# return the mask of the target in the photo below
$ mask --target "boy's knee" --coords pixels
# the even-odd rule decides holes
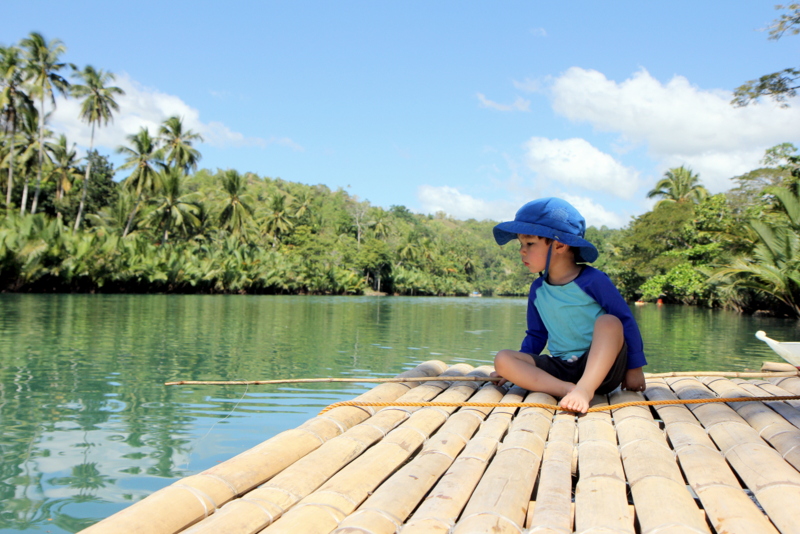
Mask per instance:
[[[500,350],[496,355],[494,359],[494,366],[496,371],[502,374],[503,371],[514,358],[514,351],[508,350]]]
[[[623,331],[623,326],[621,321],[618,317],[609,314],[605,314],[597,318],[595,325],[595,330],[602,329],[606,329],[612,331],[619,331],[621,334]]]

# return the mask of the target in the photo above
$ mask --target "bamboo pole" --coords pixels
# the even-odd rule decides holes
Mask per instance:
[[[450,416],[443,426],[427,441],[423,448],[412,460],[383,483],[359,508],[356,512],[346,518],[332,534],[344,534],[369,532],[373,534],[393,534],[423,499],[430,489],[451,465],[475,432],[484,421],[491,408],[461,409]],[[492,385],[487,385],[481,389],[472,397],[475,401],[498,402],[503,396],[504,390]],[[492,368],[484,368],[487,374]]]
[[[220,532],[258,532],[279,519],[285,511],[310,494],[370,447],[376,443],[419,408],[408,411],[385,409],[339,436],[328,441],[319,448],[293,464],[262,486],[225,505],[216,513],[192,527],[186,534],[214,534]],[[426,383],[410,390],[401,399],[431,400],[450,384],[441,381]],[[456,368],[450,368],[445,374],[451,378],[469,369],[463,365]],[[471,371],[475,374],[489,374],[485,369]],[[474,387],[475,382],[468,382]]]
[[[676,531],[710,533],[704,514],[698,508],[686,487],[683,476],[676,462],[674,454],[648,408],[643,406],[632,406],[613,410],[613,418],[625,473],[635,505],[636,515],[641,532]],[[621,390],[611,396],[610,402],[614,404],[639,400],[640,394]]]
[[[800,526],[797,522],[796,503],[800,501],[800,474],[782,458],[780,454],[762,440],[758,433],[729,406],[722,403],[690,404],[690,409],[707,431],[728,462],[754,495],[771,520],[782,533],[800,533]],[[702,399],[714,396],[703,384],[693,379],[668,380],[671,388],[682,398],[693,398]]]
[[[538,487],[532,509],[530,520],[526,526],[530,531],[539,534],[560,534],[573,531],[574,513],[571,501],[572,493],[572,468],[577,430],[574,413],[558,412],[555,417],[551,427],[546,448],[544,454]]]
[[[617,437],[608,412],[592,412],[580,417],[578,424],[579,443],[578,448],[578,466],[579,476],[575,493],[575,528],[577,532],[607,531],[634,534],[633,517],[628,506],[624,473],[617,445]],[[595,395],[592,405],[607,404],[606,396]]]
[[[495,407],[489,416],[440,480],[402,528],[401,534],[447,534],[463,509],[481,479],[501,440],[506,433],[517,409],[512,407]],[[504,396],[500,403],[517,403],[522,401],[525,390],[514,385]]]
[[[705,430],[686,405],[661,405],[656,407],[656,411],[665,424],[665,431],[676,454],[687,482],[699,498],[710,523],[716,532],[726,532],[732,534],[750,534],[755,532],[767,534],[777,534],[777,530],[742,489],[741,485],[732,471],[730,466],[719,452]],[[668,400],[676,398],[664,380],[648,381],[645,395],[652,400]]]
[[[519,412],[502,444],[478,485],[453,530],[453,534],[496,533],[517,533],[522,531],[530,498],[536,481],[547,438],[555,410],[542,408],[525,408]],[[526,402],[553,402],[553,397],[543,393],[531,393],[526,398]]]
[[[753,396],[764,396],[768,395],[779,396],[786,396],[791,395],[791,393],[767,381],[754,381],[734,380],[733,382],[737,384]],[[784,401],[768,402],[767,406],[779,414],[796,428],[800,428],[800,401],[794,400]]]
[[[767,406],[761,402],[743,402],[741,403],[732,403],[731,407],[757,431],[759,435],[780,453],[784,459],[800,471],[800,430]],[[701,381],[720,396],[749,396],[748,392],[729,380],[708,378]]]
[[[235,497],[266,481],[325,442],[367,418],[369,413],[362,408],[344,407],[309,420],[296,429],[288,430],[241,454],[197,475],[185,478],[157,492],[85,530],[85,534],[174,534],[215,512],[217,508]],[[384,384],[360,395],[365,400],[394,400],[416,384]],[[447,367],[442,361],[429,361],[399,375],[405,377],[440,375]]]
[[[460,381],[497,382],[503,379],[496,377],[465,377],[457,378],[445,376],[426,376],[424,377],[386,377],[382,378],[376,377],[330,377],[260,380],[230,381],[225,380],[213,381],[195,381],[187,380],[164,382],[164,386],[197,385],[212,385],[217,386],[228,385],[235,386],[293,384],[336,383],[378,383],[444,381]],[[777,371],[743,372],[705,371],[653,373],[645,373],[645,378],[655,378],[709,376],[733,378],[759,378],[800,376],[800,371],[795,370]]]
[[[263,531],[270,534],[279,533],[295,534],[299,532],[306,534],[329,533],[348,515],[354,511],[383,481],[408,460],[430,435],[434,431],[444,423],[456,407],[438,408],[428,407],[416,411],[401,425],[347,466]],[[472,386],[455,384],[436,398],[446,402],[463,400],[474,391]]]

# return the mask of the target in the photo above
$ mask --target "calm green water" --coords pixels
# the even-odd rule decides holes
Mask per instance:
[[[76,532],[186,475],[197,473],[317,414],[323,406],[361,394],[369,385],[342,385],[231,387],[164,387],[163,382],[173,380],[267,379],[336,376],[393,376],[428,359],[479,364],[490,363],[497,349],[518,347],[524,331],[526,299],[228,296],[0,295],[0,532]],[[651,306],[633,308],[644,336],[651,372],[675,370],[741,370],[779,359],[753,335],[759,328],[779,340],[800,340],[797,321],[746,317],[727,312]]]

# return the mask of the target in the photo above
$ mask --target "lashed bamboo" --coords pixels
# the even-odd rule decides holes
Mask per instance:
[[[750,395],[757,396],[765,396],[769,395],[778,396],[786,396],[791,395],[791,393],[767,381],[754,380],[748,381],[736,379],[732,381],[747,391]],[[765,402],[768,406],[797,428],[800,428],[800,401],[792,400],[794,401],[787,401]]]
[[[236,496],[266,481],[328,440],[367,418],[369,413],[361,408],[343,407],[312,419],[295,429],[286,431],[245,452],[202,473],[181,480],[157,492],[85,530],[86,534],[172,534],[182,530],[214,512],[217,508]],[[380,401],[394,400],[416,384],[394,383],[379,386],[359,396],[361,400]],[[448,367],[442,361],[428,361],[400,375],[409,377],[439,375]]]
[[[770,408],[761,402],[732,402],[731,407],[757,431],[759,435],[781,454],[785,460],[796,468],[800,470],[800,431]],[[750,395],[747,391],[729,380],[706,378],[700,381],[722,397],[741,397]]]
[[[646,379],[666,378],[675,377],[695,377],[706,376],[730,378],[754,378],[785,377],[798,376],[798,369],[791,366],[792,370],[765,370],[761,372],[744,372],[738,371],[734,372],[720,371],[692,371],[653,373],[643,373]]]
[[[382,481],[402,465],[438,427],[444,423],[456,407],[444,408],[427,407],[414,412],[408,420],[391,432],[382,440],[344,468],[314,492],[302,500],[264,531],[268,533],[282,532],[292,534],[300,532],[307,534],[331,532],[345,516],[353,512]],[[472,384],[456,383],[436,398],[444,402],[462,401],[474,392]],[[467,367],[461,363],[453,368]]]
[[[770,382],[794,394],[800,394],[800,378],[792,377],[786,378],[771,378]]]
[[[700,500],[710,523],[716,532],[724,532],[732,534],[749,534],[753,533],[776,534],[775,528],[743,490],[735,475],[700,423],[685,405],[661,405],[656,407],[657,412],[664,423],[666,433],[677,456],[687,481]],[[676,398],[664,380],[648,380],[645,395],[649,400],[670,400]]]
[[[796,520],[796,503],[800,501],[800,474],[787,463],[778,452],[765,443],[754,429],[747,424],[732,408],[723,403],[689,404],[690,410],[706,429],[711,438],[722,452],[728,462],[753,493],[761,506],[765,510],[776,527],[783,533],[800,533],[800,525]],[[702,383],[694,379],[666,380],[680,398],[689,398],[700,399],[714,396]]]
[[[535,501],[529,510],[530,518],[527,525],[530,533],[543,534],[560,534],[573,531],[574,513],[572,502],[572,467],[575,447],[576,427],[575,414],[560,412],[554,417],[544,454]]]
[[[506,433],[517,409],[512,407],[495,407],[486,420],[458,457],[401,530],[401,534],[427,534],[448,533],[482,477],[489,462],[494,455],[501,440]],[[514,385],[500,402],[504,403],[517,403],[522,401],[525,390]]]
[[[369,532],[373,534],[394,534],[431,488],[450,466],[485,419],[491,408],[483,407],[457,410],[447,421],[428,441],[416,457],[384,482],[362,505],[357,511],[346,518],[333,533],[340,534]],[[477,402],[499,402],[505,391],[493,385],[487,385],[476,393],[471,399]],[[489,373],[492,368],[483,368],[483,372]]]
[[[453,534],[476,533],[517,533],[523,528],[529,504],[552,421],[554,410],[542,408],[525,408],[520,411],[483,477],[474,492],[453,530]],[[555,401],[549,394],[531,393],[526,398],[526,402],[551,404]]]
[[[798,368],[786,362],[763,362],[761,369],[763,371],[788,371],[790,372],[794,371],[798,371]]]
[[[222,531],[245,533],[258,532],[275,521],[288,509],[315,490],[332,476],[382,438],[418,408],[409,411],[385,409],[339,436],[333,438],[286,469],[265,484],[224,506],[216,513],[192,527],[186,534],[214,534]],[[412,389],[397,400],[408,401],[427,401],[439,394],[450,382],[437,381],[424,384]],[[462,376],[466,366],[448,369],[445,375],[449,378]],[[485,368],[469,373],[473,375],[485,375],[489,372]],[[470,382],[476,388],[478,382]]]
[[[667,531],[702,532],[710,533],[704,515],[700,512],[688,490],[673,453],[660,429],[654,420],[649,409],[643,406],[632,406],[613,410],[613,419],[617,434],[623,465],[635,506],[639,529],[642,534]],[[612,395],[609,401],[613,404],[641,400],[641,394],[627,391],[621,391]]]
[[[579,478],[576,486],[575,499],[576,510],[575,519],[575,532],[609,531],[634,534],[633,518],[628,507],[625,478],[618,450],[616,434],[608,412],[593,412],[580,417],[578,424],[578,464]],[[607,404],[607,400],[604,396],[596,395],[591,405]]]

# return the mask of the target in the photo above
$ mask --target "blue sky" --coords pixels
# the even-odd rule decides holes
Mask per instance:
[[[33,30],[62,41],[68,49],[64,59],[81,67],[87,64],[116,73],[116,84],[126,90],[114,123],[96,133],[96,147],[108,155],[143,125],[152,129],[169,115],[180,114],[188,126],[203,135],[201,167],[234,169],[347,191],[386,209],[395,203],[421,213],[444,211],[457,218],[508,220],[524,202],[542,196],[563,196],[583,211],[589,225],[619,227],[653,205],[644,196],[669,167],[689,165],[713,193],[731,188],[730,178],[757,167],[766,148],[785,141],[800,145],[798,105],[783,109],[769,102],[737,110],[729,105],[732,90],[747,80],[797,64],[800,35],[771,41],[764,30],[780,13],[771,2],[753,0],[645,2],[640,1],[506,2],[425,1],[249,2],[47,2],[34,0],[7,4],[0,22],[0,45],[15,44]],[[77,120],[78,102],[59,99],[50,127],[87,147],[90,130]]]

